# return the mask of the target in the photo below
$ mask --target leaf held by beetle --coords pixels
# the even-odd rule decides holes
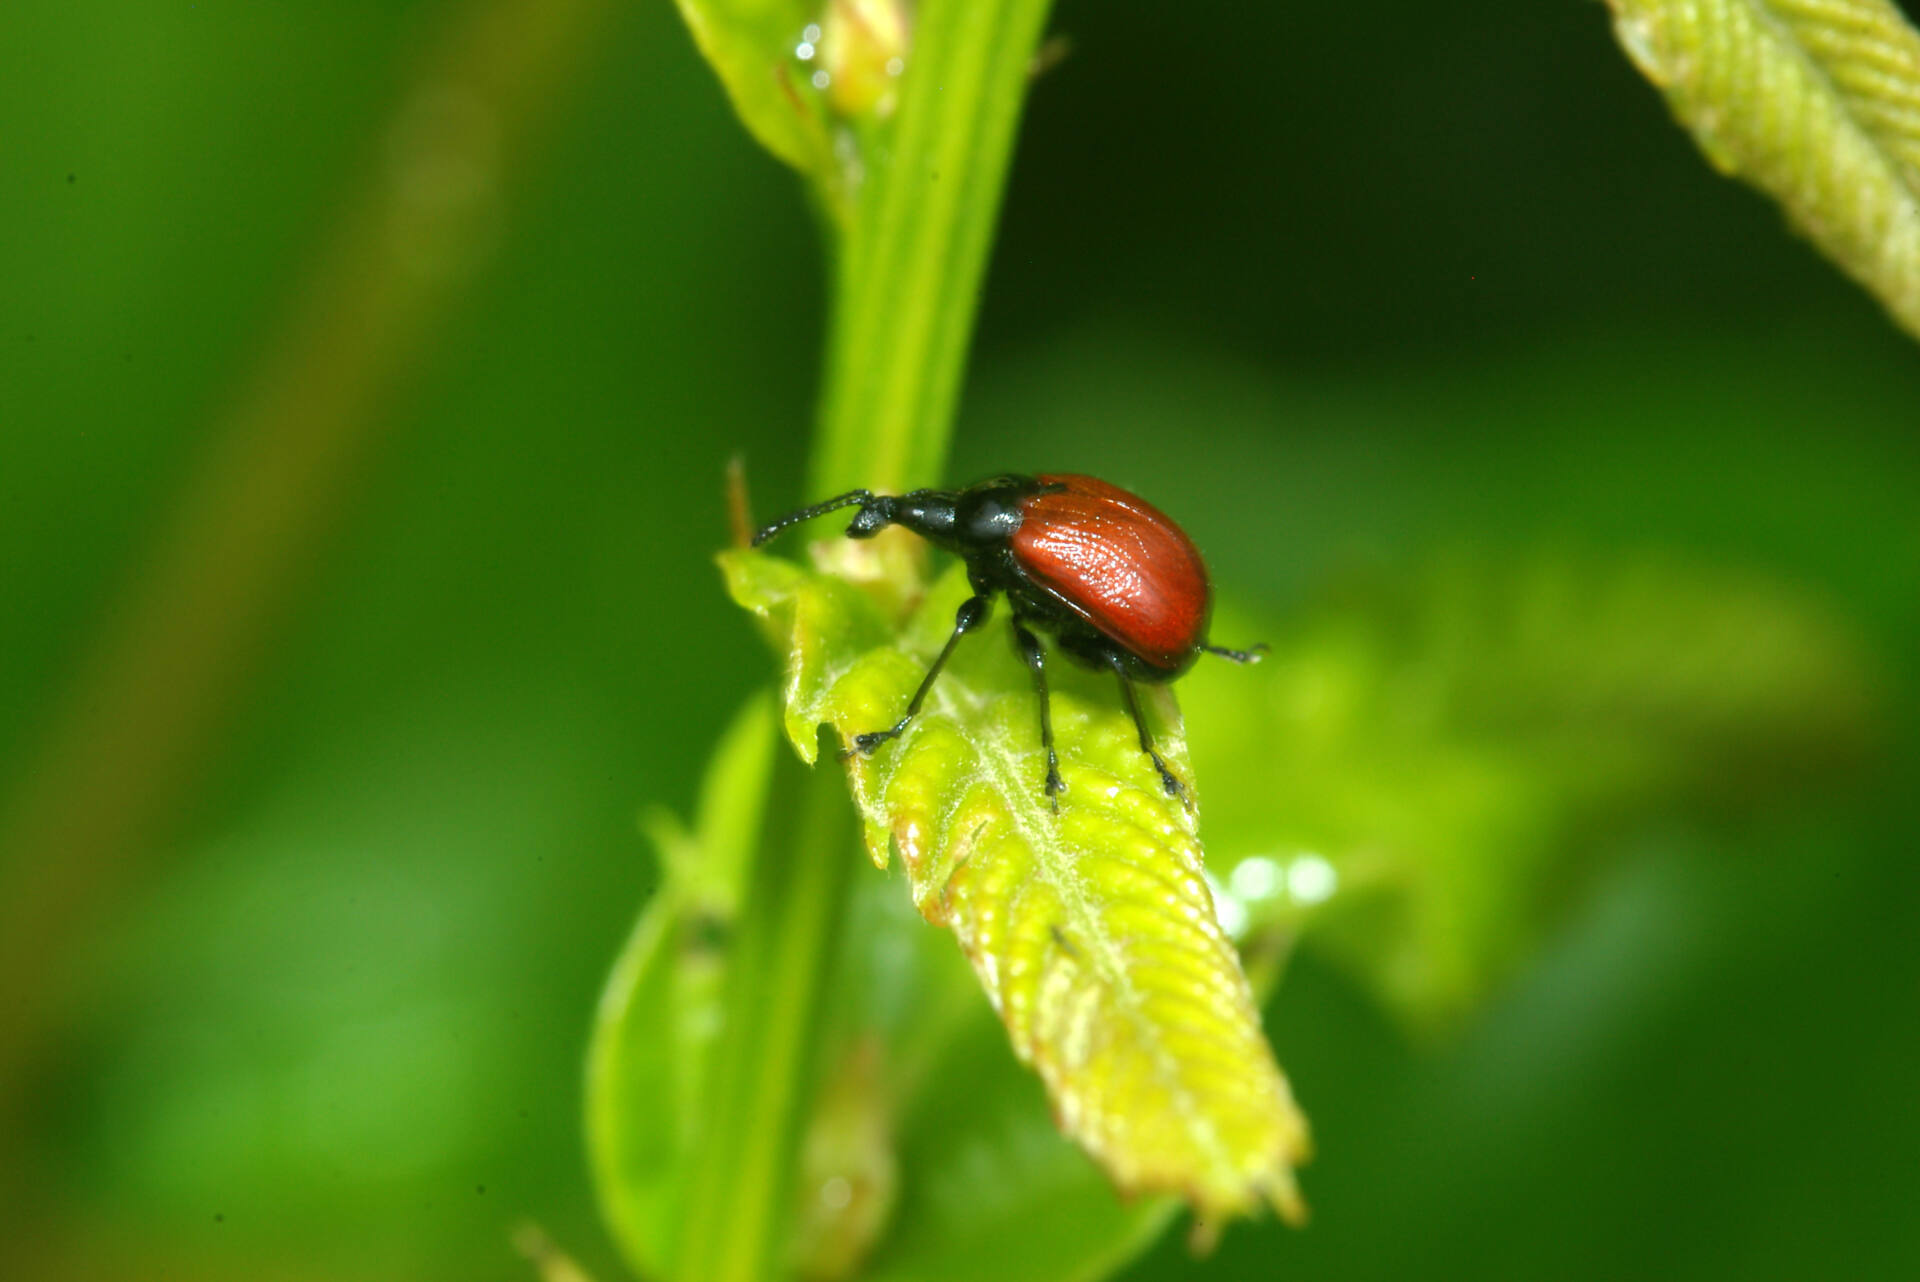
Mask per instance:
[[[1003,617],[963,641],[918,718],[877,754],[849,758],[848,769],[873,859],[882,866],[899,849],[917,907],[930,922],[951,927],[1006,1028],[1016,1055],[1039,1071],[1061,1127],[1101,1164],[1123,1193],[1174,1192],[1192,1204],[1209,1237],[1223,1218],[1266,1202],[1295,1220],[1303,1213],[1292,1171],[1308,1152],[1307,1129],[1261,1031],[1258,1012],[1231,942],[1216,922],[1192,810],[1164,790],[1110,684],[1055,668],[1054,718],[1065,791],[1056,814],[1039,785],[1044,769],[1030,683],[1004,637]],[[941,578],[899,631],[869,595],[839,579],[752,551],[735,550],[720,558],[734,600],[759,616],[785,661],[785,728],[797,751],[812,759],[820,725],[832,725],[843,743],[897,718],[970,590],[958,567]],[[1159,746],[1177,773],[1191,779],[1184,736],[1165,690],[1148,688]]]

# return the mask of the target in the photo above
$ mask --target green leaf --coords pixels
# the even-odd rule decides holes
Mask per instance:
[[[588,1138],[602,1210],[636,1273],[686,1282],[743,1282],[773,1276],[788,1257],[794,1208],[794,1174],[818,1062],[815,1036],[844,904],[853,830],[837,787],[773,751],[771,707],[759,699],[743,713],[708,773],[696,832],[675,838],[664,852],[668,879],[644,911],[603,995],[588,1060]]]
[[[1666,96],[1672,109],[1718,169],[1741,176],[1780,203],[1797,228],[1879,300],[1903,329],[1920,338],[1920,37],[1888,0],[1610,0],[1619,40],[1634,63]]]
[[[1273,656],[1254,673],[1199,670],[1182,686],[1196,725],[1205,728],[1195,755],[1210,787],[1209,825],[1224,914],[1253,938],[1269,930],[1335,957],[1417,1028],[1452,1024],[1532,951],[1576,885],[1580,860],[1655,816],[1752,810],[1760,798],[1787,799],[1842,776],[1874,743],[1875,676],[1857,641],[1821,604],[1778,582],[1654,559],[1619,564],[1537,554],[1525,563],[1490,554],[1455,556],[1418,577],[1347,591],[1276,630]],[[1260,635],[1258,626],[1226,615],[1216,627],[1233,635]]]
[[[964,1281],[990,1273],[1001,1282],[1055,1282],[1104,1276],[1158,1235],[1176,1207],[1165,1199],[1117,1200],[1107,1179],[1056,1131],[1044,1094],[1008,1051],[1005,1035],[958,950],[918,918],[897,876],[856,879],[823,1013],[811,1023],[826,1047],[825,1066],[800,1148],[790,1256],[801,1276]],[[726,987],[746,869],[768,823],[783,831],[790,818],[767,807],[774,725],[770,698],[745,709],[715,755],[691,830],[660,813],[649,817],[669,878],[649,904],[607,984],[588,1064],[588,1141],[603,1212],[634,1271],[644,1277],[681,1277],[680,1222],[693,1212],[686,1192],[711,1114],[737,1105],[721,1098],[714,1061],[725,1017]]]
[[[637,1273],[673,1277],[686,1186],[712,1081],[711,1062],[723,1023],[728,938],[736,925],[752,853],[759,841],[775,743],[772,701],[762,694],[746,704],[723,739],[707,771],[697,823],[690,833],[662,812],[648,817],[667,879],[645,907],[610,975],[600,1001],[587,1063],[587,1140],[604,1216]]]
[[[717,74],[743,124],[764,147],[824,190],[838,182],[828,122],[820,97],[810,85],[806,66],[795,56],[805,27],[818,16],[817,6],[798,0],[675,0],[701,52]]]
[[[1231,942],[1217,924],[1203,870],[1195,811],[1164,792],[1112,688],[1055,668],[1054,720],[1066,793],[1056,814],[1045,797],[1033,689],[1008,648],[978,636],[962,647],[906,735],[847,766],[876,865],[900,850],[915,904],[929,920],[953,929],[1020,1057],[1038,1071],[1062,1128],[1103,1165],[1121,1192],[1177,1192],[1195,1207],[1205,1231],[1264,1200],[1292,1217],[1301,1213],[1292,1168],[1306,1156],[1306,1129],[1261,1033],[1257,1011]],[[787,730],[799,753],[810,757],[818,726],[831,725],[842,740],[893,722],[951,628],[955,610],[970,590],[958,566],[929,592],[897,641],[889,641],[882,607],[842,579],[741,550],[721,557],[734,599],[761,616],[787,657]],[[1159,746],[1175,772],[1190,780],[1185,741],[1169,694],[1153,690]]]

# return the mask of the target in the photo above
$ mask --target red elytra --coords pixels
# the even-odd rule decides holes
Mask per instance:
[[[1207,570],[1195,545],[1175,523],[1147,501],[1110,483],[1083,474],[1039,475],[1036,479],[1048,488],[1021,501],[1022,522],[1008,542],[1019,567],[1087,623],[1154,668],[1172,677],[1191,665],[1206,637],[1211,601]]]

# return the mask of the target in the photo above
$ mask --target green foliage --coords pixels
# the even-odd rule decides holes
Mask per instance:
[[[1047,0],[924,0],[913,6],[913,31],[895,113],[856,118],[841,135],[860,157],[857,192],[833,259],[834,301],[810,491],[822,495],[861,485],[886,491],[940,482],[980,289],[1035,51],[1049,7]]]
[[[834,0],[820,8],[779,0],[679,0],[681,11],[748,128],[768,149],[800,172],[827,219],[834,281],[826,375],[809,488],[824,494],[858,485],[892,490],[939,480],[984,272],[1035,48],[1050,5],[1039,0]]]
[[[1865,736],[1861,668],[1811,612],[1733,583],[1611,571],[1594,584],[1557,565],[1523,578],[1453,565],[1428,596],[1341,606],[1301,624],[1248,695],[1209,708],[1229,855],[1216,860],[1226,919],[1266,984],[1302,935],[1331,952],[1418,1025],[1455,1020],[1536,941],[1552,904],[1556,860],[1587,826],[1710,793],[1712,773],[1731,757],[1791,758],[1812,743],[1851,752]],[[820,784],[752,839],[768,790],[765,710],[749,714],[717,762],[694,834],[655,822],[668,872],[608,990],[589,1081],[601,1195],[635,1266],[671,1279],[806,1276],[1082,1276],[1121,1259],[1164,1219],[1165,1202],[1103,1216],[1081,1168],[1023,1151],[991,1180],[943,1182],[937,1146],[912,1141],[948,1100],[926,1082],[984,1052],[976,1003],[916,932],[857,890],[843,896]],[[1263,1200],[1295,1219],[1307,1130],[1263,1037],[1252,988],[1208,886],[1195,803],[1165,795],[1116,702],[1069,678],[1054,696],[1066,798],[1048,802],[1026,674],[996,647],[964,647],[907,733],[847,767],[871,859],[884,870],[898,850],[914,906],[954,934],[1021,1061],[1038,1071],[1052,1116],[1126,1194],[1181,1194],[1195,1210],[1197,1241]],[[918,10],[910,61],[901,9],[837,3],[789,54],[795,12],[686,2],[682,9],[755,135],[809,179],[835,238],[834,304],[813,492],[936,480],[1025,77],[1044,4],[929,4]],[[782,715],[788,741],[812,765],[825,727],[843,744],[894,719],[944,640],[968,585],[957,569],[925,591],[914,545],[890,538],[868,547],[828,544],[817,570],[739,550],[721,560],[734,600],[759,615],[785,667]],[[1195,779],[1170,694],[1154,692],[1159,741],[1177,773]],[[1039,1213],[1050,1249],[1007,1258],[1006,1228]],[[1037,1130],[1016,1085],[965,1114],[976,1145],[986,1110],[1011,1100],[1019,1134]],[[923,981],[918,1003],[887,997],[903,972]],[[792,59],[829,61],[797,91]],[[1875,282],[1846,242],[1828,249]]]
[[[1045,1097],[1007,1051],[1006,1038],[949,938],[918,921],[898,878],[867,875],[851,888],[824,1007],[812,1023],[822,1049],[820,1087],[809,1100],[792,1180],[771,1179],[792,1214],[788,1264],[806,1276],[860,1276],[903,1279],[998,1277],[1017,1282],[1101,1276],[1159,1232],[1173,1206],[1155,1198],[1122,1205],[1106,1179],[1056,1132]],[[642,915],[607,984],[588,1064],[588,1139],[603,1207],[631,1263],[647,1277],[686,1276],[688,1223],[710,1214],[720,1235],[740,1227],[695,1193],[696,1176],[718,1118],[750,1107],[763,1082],[728,1083],[719,1053],[748,887],[738,857],[764,842],[778,847],[791,816],[767,806],[777,773],[801,768],[773,758],[777,742],[770,698],[759,698],[743,712],[715,755],[692,830],[655,820],[667,878]],[[780,999],[802,998],[806,976],[787,969],[771,976]],[[764,1065],[771,1047],[751,1039],[727,1052]],[[812,853],[847,867],[846,849]],[[714,869],[737,869],[724,883]]]
[[[588,1135],[603,1206],[634,1268],[645,1275],[684,1279],[754,1279],[779,1274],[791,1250],[793,1170],[813,1101],[808,1097],[820,1018],[844,898],[846,825],[830,782],[769,753],[770,709],[758,699],[744,712],[717,756],[704,789],[701,818],[691,834],[657,822],[667,880],[644,911],[605,990],[588,1063]]]
[[[1859,759],[1876,734],[1877,680],[1852,638],[1817,602],[1767,581],[1647,558],[1631,564],[1538,554],[1520,562],[1453,555],[1416,579],[1348,590],[1275,630],[1276,652],[1259,668],[1202,667],[1182,688],[1200,736],[1190,759],[1177,721],[1159,727],[1169,760],[1204,785],[1212,872],[1225,916],[1266,984],[1297,941],[1335,960],[1420,1030],[1451,1026],[1534,949],[1580,879],[1569,859],[1601,835],[1655,814],[1752,805],[1747,789],[1800,790]],[[985,634],[963,644],[914,728],[878,753],[846,764],[877,865],[899,849],[907,881],[866,876],[853,888],[818,1034],[825,1068],[796,1163],[791,1251],[807,1276],[1044,1280],[1102,1276],[1166,1223],[1168,1202],[1116,1203],[1107,1182],[1052,1134],[1054,1116],[1107,1166],[1115,1184],[1216,1199],[1201,1220],[1201,1237],[1246,1177],[1166,1174],[1194,1153],[1174,1098],[1187,1078],[1244,1084],[1248,1067],[1213,1078],[1224,1045],[1248,1047],[1236,975],[1207,969],[1213,906],[1192,874],[1194,815],[1165,797],[1105,684],[1063,672],[1057,712],[1069,789],[1058,817],[1044,804],[1030,690],[1014,656]],[[673,1227],[698,1213],[686,1191],[702,1113],[746,1106],[718,1100],[711,1052],[738,891],[720,884],[764,813],[773,717],[759,701],[722,743],[691,834],[657,821],[669,874],[609,987],[591,1080],[600,1186],[636,1260],[674,1277]],[[786,654],[785,732],[801,756],[814,757],[823,723],[842,741],[893,716],[942,642],[967,585],[955,568],[895,627],[892,604],[843,577],[744,550],[722,557],[731,589]],[[1122,1053],[1156,1017],[1171,1021],[1165,1069],[1128,1077],[1123,1054],[1065,1064],[1063,1049],[1119,1022]],[[954,950],[904,910],[906,897],[956,933],[1022,1058],[1039,1066],[1050,1100],[1028,1087]],[[1120,956],[1135,993],[1106,992],[1078,966],[1105,946]],[[1123,1121],[1112,1133],[1074,1132],[1079,1110]],[[1251,1109],[1201,1093],[1245,1136]],[[1231,610],[1219,626],[1237,636],[1263,630]],[[1058,890],[1066,867],[1086,901],[1072,906]],[[1194,896],[1194,916],[1172,912],[1182,880]],[[705,901],[706,925],[690,931],[686,905]],[[1213,1043],[1193,1060],[1192,1029]]]
[[[798,811],[776,803],[781,818],[744,865],[721,853],[722,866],[750,869],[735,936],[715,977],[683,944],[689,919],[710,928],[737,899],[723,874],[709,874],[706,914],[686,917],[698,889],[681,858],[668,861],[676,888],[649,909],[610,992],[590,1085],[603,1197],[635,1266],[673,1278],[761,1278],[788,1269],[839,1275],[862,1260],[889,1217],[892,1161],[884,1138],[894,1119],[875,1091],[846,1088],[870,1078],[887,1043],[868,1028],[836,1045],[817,1020],[843,903],[835,830],[817,804]],[[1031,56],[1048,6],[1038,0],[934,1],[915,7],[910,49],[901,6],[836,2],[790,46],[793,15],[740,6],[684,5],[698,38],[756,135],[805,174],[828,217],[837,273],[816,472],[824,483],[892,487],[939,472]],[[789,732],[811,761],[819,720],[801,725],[804,703],[835,666],[882,653],[887,621],[844,583],[787,593],[785,648],[796,651],[786,712]],[[1208,1186],[1182,1166],[1136,1180],[1148,1189],[1187,1179],[1203,1201],[1240,1206],[1256,1179],[1285,1200],[1284,1136],[1260,1137],[1246,1155],[1216,1143]],[[1231,1066],[1254,1064],[1253,1091],[1279,1117],[1286,1097],[1228,945],[1213,932],[1209,959],[1236,980]],[[681,971],[708,998],[719,1045],[711,1051],[643,1031],[677,1012],[662,1005]],[[788,49],[801,61],[822,60],[807,82],[821,98],[794,93]],[[878,572],[896,593],[910,590],[911,562],[901,557]],[[825,1057],[832,1089],[803,1102],[811,1068]],[[831,109],[826,165],[808,107]],[[1025,1046],[1047,1062],[1065,1043],[1058,1034]],[[1205,904],[1194,850],[1186,850],[1186,880]],[[1105,1100],[1056,1092],[1095,1117]],[[754,77],[776,68],[786,105]],[[1194,1083],[1166,1080],[1183,1104],[1198,1095]],[[843,693],[881,694],[885,687],[854,680]],[[1113,992],[1127,977],[1108,964],[1101,981]],[[826,775],[799,787],[819,804]],[[628,1143],[620,1132],[638,1128],[654,1138]],[[1119,1160],[1139,1146],[1106,1144]],[[667,1097],[680,1106],[671,1118],[658,1112]],[[689,1098],[685,1082],[711,1075]]]
[[[816,7],[801,0],[676,0],[680,11],[700,50],[722,82],[744,127],[769,151],[808,178],[823,195],[838,191],[839,182],[821,96],[811,87],[804,64],[793,55],[806,26],[816,15]]]
[[[930,921],[953,929],[1022,1059],[1040,1071],[1063,1128],[1104,1165],[1122,1193],[1181,1192],[1208,1224],[1267,1199],[1294,1217],[1301,1212],[1290,1169],[1305,1156],[1306,1130],[1260,1032],[1258,1017],[1231,943],[1219,929],[1206,885],[1195,811],[1164,791],[1117,699],[1064,688],[1053,701],[1065,793],[1056,813],[1040,788],[1044,772],[1030,682],[1008,653],[977,640],[956,658],[905,735],[869,757],[852,757],[849,769],[874,862],[884,868],[896,847],[904,859],[914,902]],[[958,566],[927,594],[897,643],[861,646],[874,612],[845,581],[739,551],[724,560],[735,600],[769,621],[776,649],[787,655],[787,730],[797,749],[808,758],[823,723],[849,744],[859,732],[892,723],[947,635],[955,609],[971,590]],[[1161,724],[1156,736],[1176,774],[1192,777],[1172,699],[1155,690]]]
[[[1878,733],[1879,681],[1855,639],[1819,602],[1765,580],[1647,558],[1624,563],[1537,554],[1523,558],[1449,557],[1420,578],[1353,589],[1279,628],[1273,659],[1252,674],[1202,672],[1186,685],[1188,710],[1205,732],[1195,756],[1208,785],[1212,862],[1249,940],[1307,936],[1419,1029],[1452,1026],[1534,949],[1578,879],[1572,858],[1597,837],[1660,813],[1754,806],[1764,790],[1788,796],[1861,760]]]
[[[825,70],[834,17],[884,6],[822,2],[783,18],[746,71],[795,90],[812,169],[801,181],[750,143],[674,6],[529,1],[316,6],[14,0],[0,220],[9,325],[0,338],[0,564],[0,805],[57,799],[39,851],[0,835],[10,982],[0,1077],[0,1233],[20,1277],[525,1278],[506,1241],[530,1217],[561,1250],[528,1248],[552,1277],[626,1277],[606,1224],[648,1259],[650,1225],[674,1224],[676,1262],[749,1241],[767,1273],[1024,1282],[1107,1276],[1179,1212],[1175,1198],[1122,1199],[1053,1120],[952,937],[914,912],[904,869],[866,870],[841,769],[799,770],[765,699],[746,768],[694,812],[702,764],[727,714],[774,670],[711,570],[722,524],[711,481],[732,451],[750,459],[765,508],[822,495],[803,437],[825,289],[840,302],[852,202],[839,161],[885,155],[901,100],[854,74],[816,91],[796,48],[814,20]],[[1222,27],[1065,14],[1073,53],[1035,85],[1000,271],[939,287],[991,308],[950,463],[945,420],[848,440],[841,476],[892,450],[904,484],[1070,464],[1137,487],[1189,525],[1220,578],[1222,642],[1276,641],[1284,664],[1199,670],[1179,685],[1218,908],[1242,924],[1257,994],[1301,941],[1269,1029],[1318,1126],[1313,1229],[1239,1225],[1201,1262],[1172,1234],[1126,1278],[1610,1278],[1670,1271],[1761,1278],[1912,1276],[1920,1050],[1915,806],[1920,614],[1913,352],[1739,187],[1701,176],[1588,7],[1515,0],[1471,12],[1388,4],[1363,58],[1296,59],[1275,79],[1274,50],[1343,47],[1355,17],[1338,6],[1244,6]],[[612,953],[657,890],[678,904],[619,1024],[624,1118],[598,1216],[580,1168],[580,1037]],[[884,296],[861,323],[896,355],[845,379],[911,378],[928,365]],[[205,594],[165,589],[173,514],[197,516]],[[821,965],[785,967],[753,902],[790,904]],[[159,815],[101,862],[75,857],[75,825]],[[108,785],[49,788],[50,741],[96,771],[133,745]],[[120,630],[146,598],[185,624],[166,645]],[[635,799],[669,799],[695,822],[648,819],[660,860],[633,833]],[[272,519],[281,542],[237,537],[223,494]],[[841,904],[760,877],[843,872]],[[293,470],[232,465],[239,423]],[[103,649],[133,659],[129,686],[84,677]],[[742,957],[765,982],[723,1027]],[[1445,1038],[1398,1038],[1371,994]],[[1894,680],[1853,686],[1855,640]],[[1886,44],[1844,73],[1872,98]],[[824,215],[828,266],[796,190]]]
[[[698,817],[691,832],[663,813],[649,822],[664,872],[664,883],[649,901],[609,977],[596,1021],[587,1072],[588,1144],[606,1217],[633,1263],[646,1275],[676,1276],[684,1191],[695,1159],[714,1073],[713,1057],[723,1025],[728,936],[737,928],[753,851],[759,842],[773,761],[772,712],[769,700],[757,697],[739,715],[710,762]]]
[[[1620,42],[1719,170],[1743,177],[1779,202],[1796,227],[1878,299],[1906,331],[1920,338],[1920,37],[1888,0],[1610,0]]]

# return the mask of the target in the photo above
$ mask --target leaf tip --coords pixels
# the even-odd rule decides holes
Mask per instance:
[[[1310,1219],[1310,1211],[1300,1192],[1290,1159],[1262,1189],[1266,1202],[1284,1222],[1295,1228],[1303,1228]],[[1297,1160],[1305,1161],[1304,1152]]]

